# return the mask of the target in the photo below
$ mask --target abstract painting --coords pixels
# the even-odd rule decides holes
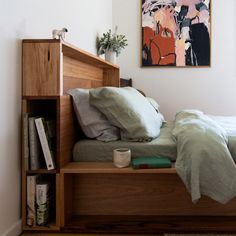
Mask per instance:
[[[142,66],[170,66],[177,67],[200,66],[210,66],[211,38],[211,0],[142,0]]]

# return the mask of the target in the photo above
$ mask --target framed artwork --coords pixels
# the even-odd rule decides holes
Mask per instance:
[[[210,66],[211,43],[211,0],[142,0],[142,66],[155,66],[162,67],[166,66],[177,67],[185,67]]]

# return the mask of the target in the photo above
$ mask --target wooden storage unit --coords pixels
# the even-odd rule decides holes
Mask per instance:
[[[119,86],[119,67],[116,66],[71,45],[59,40],[23,40],[23,47],[22,51],[23,55],[23,96],[61,96],[65,94],[68,89],[77,87],[88,88],[110,85],[108,86]]]
[[[100,58],[59,40],[46,40],[23,40],[22,46],[22,119],[24,113],[30,113],[41,116],[45,116],[53,118],[56,122],[56,155],[55,160],[57,169],[48,171],[46,168],[37,170],[25,170],[24,149],[23,140],[22,144],[22,229],[29,231],[60,231],[62,227],[61,222],[64,218],[64,212],[68,210],[63,208],[61,202],[61,194],[60,187],[63,183],[63,174],[59,173],[63,166],[71,161],[73,144],[79,138],[80,132],[74,113],[70,96],[65,93],[68,89],[77,87],[88,88],[110,85],[111,86],[119,86],[119,67],[109,63]],[[48,226],[43,227],[39,226],[31,227],[27,225],[27,182],[26,180],[28,175],[33,175],[48,176],[55,184],[54,190],[55,194],[55,208],[53,213],[54,217]],[[71,191],[68,186],[68,191]]]
[[[147,233],[170,232],[225,232],[236,232],[236,199],[232,199],[229,203],[222,205],[204,196],[198,204],[192,204],[190,197],[173,167],[169,169],[135,170],[128,168],[120,169],[113,167],[112,163],[71,163],[73,144],[82,136],[74,114],[71,98],[65,93],[68,89],[77,87],[84,88],[93,88],[101,86],[119,86],[119,67],[59,40],[23,40],[23,64],[22,113],[31,112],[53,117],[56,121],[56,170],[50,171],[45,169],[30,171],[24,169],[24,158],[22,154],[22,216],[23,230],[42,231],[64,231],[108,233]],[[55,198],[56,204],[55,217],[48,227],[28,227],[26,223],[26,176],[36,174],[50,176],[55,182]]]
[[[58,169],[52,170],[47,170],[45,165],[44,169],[30,170],[25,170],[25,163],[24,154],[25,150],[23,145],[22,152],[22,167],[23,165],[22,172],[22,220],[23,230],[46,230],[50,231],[51,230],[55,231],[60,229],[60,225],[59,212],[60,211],[59,204],[59,194],[57,188],[59,185],[59,181],[60,175],[59,177]],[[44,179],[48,179],[49,182],[52,183],[52,191],[54,192],[52,202],[52,206],[51,219],[49,224],[47,227],[35,226],[28,226],[27,223],[27,181],[27,175],[37,175]],[[46,116],[51,118],[57,122],[57,104],[58,102],[56,97],[26,97],[24,96],[22,100],[22,114],[27,113],[31,114],[34,116]],[[44,158],[41,155],[40,158]],[[57,143],[54,144],[57,146]],[[57,159],[56,164],[57,166]]]

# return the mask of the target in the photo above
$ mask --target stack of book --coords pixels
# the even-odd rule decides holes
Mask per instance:
[[[52,181],[46,181],[41,180],[41,176],[37,175],[31,175],[27,176],[27,225],[32,226],[45,226],[49,223],[50,215],[50,210],[52,210],[52,197],[53,197],[50,190],[52,187]]]
[[[132,158],[131,164],[132,162],[132,167],[135,169],[140,169],[157,168],[170,168],[171,166],[171,162],[167,157],[159,156],[144,156],[140,157]]]
[[[50,203],[51,205],[49,192],[50,186],[50,182],[46,183],[40,183],[36,185],[36,219],[37,225],[42,226],[44,226],[48,224],[49,220],[49,217]]]
[[[25,113],[23,116],[23,149],[24,167],[25,171],[29,171],[34,170],[36,174],[33,175],[30,171],[27,176],[27,226],[43,226],[48,224],[49,218],[49,211],[53,212],[52,208],[50,190],[52,185],[54,185],[54,176],[52,179],[52,176],[48,178],[48,175],[43,175],[44,172],[36,171],[42,169],[52,170],[56,168],[55,161],[54,163],[55,153],[56,136],[55,133],[56,130],[55,125],[55,120],[50,119],[46,117],[38,116],[34,114]]]
[[[41,168],[45,168],[45,165],[48,170],[55,169],[54,155],[55,151],[55,121],[51,119],[44,117],[33,116],[27,113],[23,114],[23,151],[25,167],[25,170],[37,170]]]

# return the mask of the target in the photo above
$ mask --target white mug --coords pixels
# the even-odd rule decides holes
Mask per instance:
[[[127,148],[117,148],[119,149],[114,149],[113,152],[113,162],[116,167],[121,168],[129,166],[131,161],[131,150]]]

